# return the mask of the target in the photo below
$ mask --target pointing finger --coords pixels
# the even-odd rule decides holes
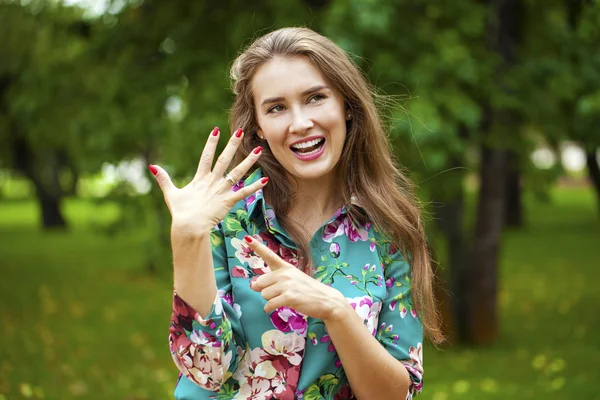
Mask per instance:
[[[283,260],[275,253],[266,246],[250,236],[246,235],[244,239],[256,254],[260,256],[267,264],[272,272],[283,268],[292,267],[288,263]]]

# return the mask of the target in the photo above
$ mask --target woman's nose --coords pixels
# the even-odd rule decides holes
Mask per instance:
[[[301,134],[314,126],[312,119],[306,112],[306,111],[300,108],[300,109],[293,110],[291,124],[289,128],[290,133]]]

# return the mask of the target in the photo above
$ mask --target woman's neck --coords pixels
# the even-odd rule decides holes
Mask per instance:
[[[297,180],[298,185],[297,190],[293,195],[290,209],[288,213],[291,218],[296,221],[309,221],[309,223],[324,222],[328,220],[342,205],[339,189],[336,183],[334,174],[328,174],[327,176],[314,180]]]

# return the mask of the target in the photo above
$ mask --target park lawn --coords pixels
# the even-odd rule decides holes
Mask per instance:
[[[66,212],[72,224],[72,232],[44,234],[38,231],[36,210],[33,202],[0,202],[0,364],[0,400],[27,398],[63,399],[170,399],[178,373],[168,353],[167,332],[170,314],[171,282],[167,265],[158,276],[148,276],[143,269],[144,250],[140,233],[129,233],[113,237],[103,236],[90,227],[116,215],[115,207],[101,207],[78,199],[67,203]],[[501,333],[496,345],[486,348],[425,349],[426,384],[421,399],[599,399],[596,380],[600,347],[594,331],[600,327],[598,308],[600,293],[594,285],[600,281],[600,225],[591,189],[555,189],[550,205],[529,201],[527,227],[520,231],[508,231],[503,242],[500,281]]]

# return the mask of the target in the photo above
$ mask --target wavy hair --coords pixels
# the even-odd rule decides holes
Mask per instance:
[[[376,105],[377,94],[346,52],[327,38],[307,28],[283,28],[264,35],[253,42],[236,58],[231,69],[232,87],[235,97],[230,118],[230,128],[235,129],[241,127],[246,133],[234,161],[237,166],[256,146],[262,145],[263,152],[257,164],[271,180],[263,190],[275,212],[279,222],[298,246],[300,265],[304,265],[305,272],[310,272],[310,252],[308,242],[311,238],[287,217],[295,189],[286,172],[273,155],[266,142],[256,135],[258,126],[252,92],[252,78],[259,67],[275,57],[307,57],[341,95],[353,117],[347,125],[347,134],[341,157],[335,169],[336,181],[342,183],[338,191],[352,221],[362,223],[369,221],[390,240],[391,245],[401,250],[406,259],[411,263],[412,299],[424,327],[424,332],[433,343],[440,343],[443,339],[432,287],[434,277],[429,250],[420,216],[421,212],[413,184],[400,170],[395,163],[385,127]]]

